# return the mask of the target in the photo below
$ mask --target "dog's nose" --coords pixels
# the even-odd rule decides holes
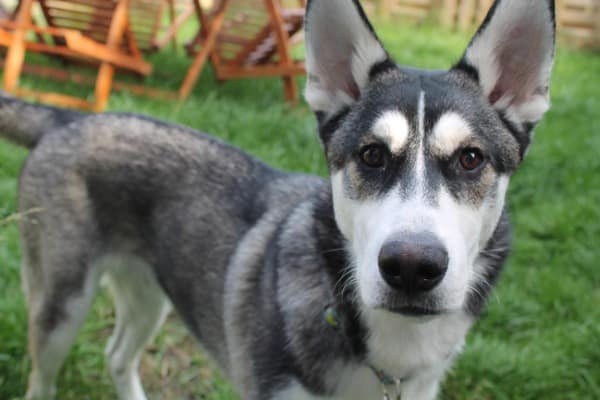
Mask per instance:
[[[436,287],[442,280],[447,270],[449,261],[446,249],[437,237],[428,233],[402,234],[391,238],[382,246],[378,258],[380,272],[385,281],[392,287],[410,294],[415,294],[429,291]]]

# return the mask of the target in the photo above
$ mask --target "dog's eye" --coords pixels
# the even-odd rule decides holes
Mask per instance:
[[[463,169],[468,171],[472,171],[478,168],[484,161],[484,157],[479,149],[473,148],[467,148],[462,150],[460,154],[459,159],[460,164]]]
[[[363,148],[360,152],[360,158],[363,163],[368,166],[372,168],[380,168],[384,166],[385,162],[385,150],[379,145],[370,145]]]

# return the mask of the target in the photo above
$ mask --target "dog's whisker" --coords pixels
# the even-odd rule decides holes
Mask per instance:
[[[336,248],[324,250],[319,253],[322,255],[324,255],[334,253],[340,253],[347,252],[347,249],[344,247],[340,247],[342,248]]]

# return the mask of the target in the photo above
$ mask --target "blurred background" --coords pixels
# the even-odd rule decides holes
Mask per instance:
[[[24,98],[86,110],[137,112],[192,127],[231,142],[278,168],[326,176],[326,168],[317,138],[314,118],[300,97],[304,85],[301,0],[172,0],[5,0],[0,2],[0,48],[3,89]],[[447,378],[441,399],[600,399],[600,182],[600,0],[562,0],[557,2],[558,46],[551,90],[553,107],[536,130],[536,140],[514,180],[507,200],[514,226],[512,257],[483,317],[470,334],[465,351]],[[434,69],[449,68],[460,56],[492,2],[483,0],[375,0],[362,2],[387,50],[401,64]],[[0,399],[19,399],[25,391],[30,361],[26,352],[27,317],[19,278],[20,262],[16,202],[17,178],[27,152],[2,140],[0,144]],[[142,358],[142,378],[151,399],[193,399],[232,400],[238,398],[174,314]],[[109,295],[102,290],[58,380],[58,399],[112,399],[116,396],[104,364],[103,349],[115,319]]]

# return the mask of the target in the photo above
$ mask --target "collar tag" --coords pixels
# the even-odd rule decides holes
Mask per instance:
[[[336,308],[335,307],[331,305],[327,305],[325,308],[323,313],[324,319],[328,325],[335,329],[338,329],[340,324],[339,317],[339,315]]]
[[[374,373],[381,383],[382,385],[387,386],[391,386],[396,384],[396,380],[393,377],[382,370],[380,370],[372,366],[370,366],[371,369]]]

